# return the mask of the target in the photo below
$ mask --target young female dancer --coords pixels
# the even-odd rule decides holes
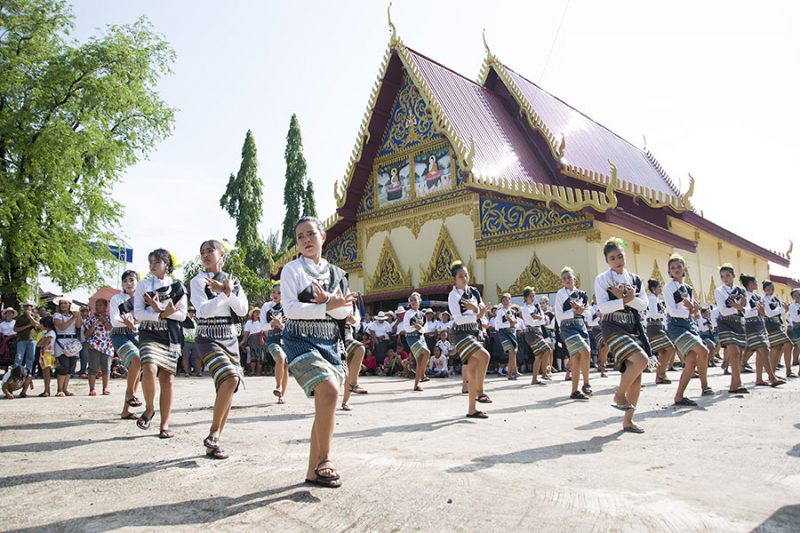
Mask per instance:
[[[511,306],[511,296],[508,292],[501,296],[501,307],[498,309],[495,320],[495,327],[503,349],[508,356],[507,380],[516,380],[519,376],[517,368],[517,354],[518,344],[516,336],[517,317]]]
[[[746,341],[743,317],[745,303],[745,291],[734,283],[735,270],[731,264],[725,262],[719,269],[722,284],[715,291],[715,301],[719,314],[717,322],[720,345],[723,349],[725,358],[731,373],[731,380],[728,393],[745,394],[750,392],[741,384],[741,357],[746,345]]]
[[[762,298],[762,303],[765,313],[765,323],[768,334],[768,340],[771,348],[770,363],[774,373],[776,371],[782,355],[784,359],[786,374],[786,378],[792,378],[797,376],[791,372],[791,360],[792,344],[784,329],[782,315],[786,312],[787,308],[774,294],[775,288],[773,283],[768,280],[762,281],[762,288],[765,294]]]
[[[572,390],[570,398],[576,400],[588,400],[592,392],[589,383],[589,376],[590,342],[584,317],[588,310],[588,297],[586,293],[575,288],[576,277],[571,267],[564,267],[561,272],[562,288],[557,292],[555,302],[555,313],[561,336],[569,354],[569,362],[571,373]],[[583,372],[584,384],[580,392],[578,387],[581,374]]]
[[[223,244],[216,240],[207,240],[200,245],[200,256],[205,272],[198,273],[190,282],[191,303],[196,310],[197,323],[195,341],[205,367],[213,377],[216,393],[211,425],[208,436],[203,441],[207,456],[216,459],[225,459],[229,456],[219,447],[219,440],[231,408],[233,397],[238,388],[243,376],[239,353],[238,335],[242,317],[247,316],[248,306],[247,298],[238,281],[222,270],[225,254]]]
[[[281,287],[279,280],[273,285],[270,295],[271,300],[262,305],[261,318],[263,329],[267,331],[266,346],[275,364],[275,387],[273,394],[277,399],[277,404],[284,404],[288,380],[288,368],[287,357],[282,345],[282,331],[286,321],[281,300]]]
[[[354,302],[351,311],[346,320],[344,330],[344,343],[346,355],[347,371],[347,383],[344,389],[342,403],[342,410],[349,411],[352,409],[349,402],[352,393],[361,394],[368,394],[367,390],[359,386],[358,380],[365,354],[365,346],[360,342],[355,339],[354,331],[359,325],[361,318],[356,302]]]
[[[334,428],[339,389],[344,385],[346,371],[343,367],[340,347],[343,340],[343,328],[357,295],[350,292],[346,272],[322,259],[322,246],[325,239],[325,233],[321,222],[313,217],[302,217],[295,225],[296,243],[301,255],[284,266],[281,275],[283,311],[287,319],[283,332],[283,345],[292,374],[307,396],[314,398],[315,414],[311,432],[309,459],[306,476],[306,483],[332,488],[341,487],[341,479],[329,457]]]
[[[626,270],[625,265],[626,259],[624,251],[625,244],[621,239],[612,238],[605,243],[603,251],[609,270],[597,276],[595,283],[595,291],[600,309],[603,314],[602,324],[603,334],[615,359],[615,367],[622,373],[619,387],[614,397],[614,407],[625,412],[622,430],[634,433],[644,433],[643,429],[634,423],[633,418],[641,389],[641,381],[642,373],[648,365],[649,345],[639,314],[647,308],[647,299],[643,282],[639,276]]]
[[[421,294],[414,292],[408,298],[409,307],[405,312],[403,317],[402,330],[405,332],[406,340],[412,354],[416,360],[416,365],[414,391],[423,391],[419,384],[427,367],[430,356],[430,353],[423,333],[426,318],[420,311]]]
[[[602,334],[601,323],[601,314],[597,305],[596,298],[593,294],[591,302],[592,304],[587,315],[587,325],[591,336],[594,340],[597,353],[597,365],[601,378],[607,377],[606,371],[606,367],[608,360],[608,347]]]
[[[536,292],[534,288],[529,286],[523,290],[523,294],[524,302],[522,308],[522,318],[525,325],[524,336],[525,341],[531,349],[534,359],[531,384],[540,385],[545,385],[545,382],[539,379],[543,361],[552,356],[552,351],[550,345],[543,339],[542,328],[546,324],[545,320],[545,316],[539,305],[535,303]]]
[[[646,331],[653,355],[658,357],[658,364],[655,381],[656,385],[661,384],[672,384],[671,380],[667,376],[666,372],[672,365],[675,355],[675,346],[667,333],[665,325],[665,313],[666,307],[664,301],[659,299],[663,292],[663,288],[658,280],[650,279],[647,284],[649,295],[646,315],[647,325]]]
[[[784,380],[776,377],[769,356],[770,348],[767,331],[763,317],[765,312],[761,299],[755,292],[757,285],[756,278],[741,273],[740,281],[745,291],[745,306],[744,313],[746,340],[746,351],[756,352],[756,386],[770,386],[774,387],[785,384]],[[767,371],[769,383],[763,381],[763,370]]]
[[[72,311],[72,302],[68,299],[62,297],[58,302],[58,312],[53,315],[56,334],[55,353],[57,360],[57,397],[71,396],[75,394],[69,390],[70,376],[75,366],[81,347],[78,335],[83,323],[80,313]]]
[[[792,351],[793,355],[792,366],[798,365],[798,356],[800,353],[800,289],[794,287],[791,291],[792,302],[787,310],[787,325],[789,336],[792,339],[793,347]]]
[[[187,318],[187,298],[182,284],[171,277],[176,262],[167,250],[159,248],[151,252],[148,256],[150,274],[136,286],[134,294],[134,317],[139,320],[140,350],[140,362],[142,370],[142,387],[145,398],[145,410],[138,419],[137,426],[143,430],[149,429],[155,410],[154,403],[157,378],[160,386],[160,396],[159,400],[160,422],[159,438],[165,439],[174,437],[174,433],[169,429],[169,423],[172,401],[172,387],[177,369],[177,360],[181,353],[182,322]]]
[[[460,261],[456,261],[451,264],[451,273],[454,278],[454,286],[448,297],[448,307],[455,323],[451,330],[451,336],[455,351],[458,355],[462,363],[462,372],[466,377],[468,392],[468,410],[467,417],[483,419],[488,418],[488,414],[476,408],[476,402],[485,403],[491,403],[490,398],[483,392],[484,382],[490,358],[489,354],[478,340],[479,328],[479,321],[487,309],[478,290],[468,285],[470,277],[467,267]]]
[[[713,391],[708,385],[707,377],[708,359],[708,350],[700,337],[693,317],[699,313],[699,306],[694,297],[694,288],[682,282],[685,275],[685,260],[678,254],[673,254],[668,261],[668,269],[671,279],[664,288],[664,295],[668,320],[668,331],[669,337],[684,355],[685,363],[674,399],[675,406],[697,406],[696,402],[684,396],[685,391],[696,369],[699,376],[703,396],[713,395]]]
[[[557,326],[554,312],[550,306],[549,297],[543,296],[539,300],[539,305],[542,312],[545,324],[542,328],[543,337],[545,341],[550,347],[551,351],[545,355],[545,359],[542,363],[542,376],[544,380],[548,381],[552,380],[552,376],[554,360],[554,355],[557,343],[558,336],[555,330]]]
[[[127,270],[122,275],[122,292],[112,297],[110,301],[109,308],[112,329],[110,338],[114,349],[127,371],[127,382],[121,418],[129,420],[138,420],[139,416],[130,411],[130,407],[138,407],[143,404],[136,396],[140,378],[140,369],[138,327],[133,315],[133,298],[139,279],[138,273],[132,270]]]

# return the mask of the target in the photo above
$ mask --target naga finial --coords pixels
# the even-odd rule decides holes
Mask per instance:
[[[399,42],[399,38],[397,34],[396,28],[392,21],[391,16],[391,12],[392,2],[389,2],[387,9],[387,16],[389,28],[390,28],[391,36],[390,42],[391,46],[396,46]]]
[[[647,142],[646,135],[644,134],[642,134],[643,142],[643,151],[647,152]]]
[[[483,44],[485,48],[487,55],[488,58],[490,62],[494,59],[494,55],[491,50],[488,44],[486,37],[486,31],[485,27],[482,31],[482,36]]]

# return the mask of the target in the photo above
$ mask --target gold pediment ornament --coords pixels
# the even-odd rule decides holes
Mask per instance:
[[[685,284],[686,284],[694,288],[696,292],[699,291],[699,287],[695,285],[690,276],[689,270],[688,267],[685,270],[685,275],[684,280]]]
[[[429,286],[447,284],[452,283],[452,276],[450,272],[450,265],[461,257],[457,250],[451,237],[444,224],[442,224],[429,262],[427,268],[420,266],[421,275],[421,286]],[[469,272],[473,272],[471,260],[467,265]]]
[[[707,296],[706,303],[710,304],[714,304],[715,302],[715,295],[716,285],[715,281],[714,276],[711,276],[710,288]]]
[[[412,280],[410,267],[407,272],[403,271],[398,258],[387,235],[384,241],[378,260],[374,274],[370,277],[367,273],[367,280],[368,293],[372,294],[389,292],[414,288],[411,281]]]
[[[659,269],[658,265],[657,260],[654,259],[653,269],[649,279],[654,279],[658,280],[660,284],[664,285],[665,281]]]
[[[521,295],[526,286],[533,286],[537,293],[553,293],[558,291],[563,285],[560,276],[543,264],[535,252],[532,259],[522,272],[517,279],[507,290],[503,290],[499,285],[496,285],[498,300],[505,291],[513,295]]]

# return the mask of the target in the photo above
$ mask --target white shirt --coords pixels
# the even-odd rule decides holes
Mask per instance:
[[[448,303],[449,311],[456,325],[478,323],[477,313],[471,310],[462,310],[460,302],[464,292],[456,287],[454,286],[448,297]],[[476,300],[473,296],[470,296],[470,300],[476,305],[480,306],[480,302]]]
[[[715,289],[715,299],[716,307],[721,316],[728,316],[735,315],[739,312],[736,308],[727,306],[727,300],[730,296],[733,289],[737,287],[735,284],[732,288],[724,284],[723,284]]]
[[[411,320],[416,317],[416,324],[420,325],[423,319],[420,312],[410,308],[404,312],[402,323],[402,329],[406,334],[413,333],[421,333],[425,331],[424,325],[422,331],[418,330],[415,326],[411,324]]]
[[[744,318],[753,318],[759,316],[758,309],[758,304],[762,300],[755,293],[747,291],[745,295],[746,300]]]
[[[270,300],[263,305],[261,309],[260,318],[261,331],[270,331],[272,328],[271,324],[271,320],[268,321],[267,317],[268,317],[270,310],[274,308],[277,304],[273,301]]]
[[[570,291],[563,287],[557,292],[554,307],[555,317],[559,325],[564,321],[576,318],[580,316],[584,317],[589,310],[585,308],[583,313],[577,316],[572,308],[564,312],[564,304],[569,298],[572,293],[579,289],[576,288]]]
[[[712,328],[717,329],[718,327],[718,321],[720,314],[718,308],[713,308],[710,314],[710,320],[712,327]]]
[[[125,328],[129,327],[122,321],[119,306],[131,298],[127,293],[123,292],[115,295],[110,299],[109,306],[109,310],[110,320],[113,328]]]
[[[442,354],[446,357],[448,357],[452,349],[452,344],[447,340],[441,340],[441,339],[437,341],[436,345],[440,350]]]
[[[58,335],[76,335],[76,320],[73,320],[64,330],[56,329]],[[61,314],[62,313],[58,312],[53,315],[54,322],[59,321],[63,323],[71,319],[77,313],[73,313],[69,316]]]
[[[257,335],[263,331],[261,321],[248,320],[245,324],[243,330],[251,335]]]
[[[511,322],[514,320],[514,316],[509,317],[513,312],[511,308],[500,307],[497,312],[495,319],[495,329],[505,329],[514,327]]]
[[[15,336],[16,332],[14,330],[16,320],[12,319],[11,321],[4,321],[0,322],[0,334],[7,336]]]
[[[214,274],[207,272],[201,272],[191,280],[190,285],[191,301],[196,310],[196,317],[201,319],[205,318],[222,317],[229,317],[232,311],[238,316],[246,316],[248,308],[248,300],[243,288],[239,287],[238,291],[231,291],[230,297],[223,291],[216,294],[213,298],[209,298],[205,291],[206,287],[205,279],[213,278]]]
[[[782,316],[785,311],[784,306],[776,296],[771,296],[764,295],[762,298],[762,303],[764,307],[766,316],[769,317]],[[773,310],[772,305],[776,305]]]
[[[439,322],[440,326],[440,329],[443,329],[447,330],[451,329],[454,324],[454,322],[451,318],[451,320],[447,322]]]
[[[172,284],[174,280],[170,276],[166,275],[164,279],[160,279],[153,275],[149,275],[137,285],[134,295],[134,315],[138,321],[155,321],[159,320],[159,313],[147,306],[144,300],[144,294]],[[167,318],[171,320],[182,321],[186,318],[188,306],[185,293],[176,306],[177,310]],[[158,302],[158,305],[162,311],[167,306],[167,302]]]
[[[538,306],[535,303],[531,304],[525,303],[521,306],[522,310],[522,320],[526,327],[537,327],[541,326],[545,324],[545,319],[534,319],[533,315],[543,316],[543,314]]]
[[[282,306],[286,317],[290,319],[315,320],[324,320],[329,316],[337,320],[345,320],[350,313],[351,305],[344,306],[326,311],[326,303],[303,303],[298,300],[298,295],[315,281],[307,274],[302,265],[302,259],[298,258],[287,263],[282,269],[281,278]],[[317,268],[327,268],[328,262],[322,257]]]
[[[705,333],[711,331],[711,327],[710,320],[707,320],[701,316],[694,319],[699,333]]]
[[[622,298],[612,300],[609,298],[608,291],[614,284],[622,284],[634,286],[632,274],[626,270],[623,270],[622,274],[618,274],[609,269],[609,270],[597,276],[595,282],[595,295],[599,309],[604,314],[621,311],[627,307],[643,313],[647,308],[648,303],[645,291],[644,283],[642,283],[637,294],[629,303],[625,304]]]
[[[384,337],[388,336],[392,329],[392,324],[385,320],[375,320],[369,327],[368,331],[372,333],[376,338],[381,339]]]
[[[648,305],[646,314],[646,318],[650,320],[663,320],[665,316],[664,312],[659,309],[659,305],[660,301],[658,297],[652,293],[648,293]]]
[[[432,369],[436,368],[437,371],[441,370],[448,371],[447,360],[447,356],[443,353],[438,357],[431,357],[429,364],[429,368]]]
[[[677,318],[690,318],[690,311],[682,304],[683,300],[679,303],[675,303],[675,293],[679,291],[681,287],[686,287],[687,294],[689,286],[682,283],[679,283],[674,280],[670,280],[665,286],[663,292],[667,315]],[[688,296],[693,303],[694,300],[693,296]]]
[[[800,323],[800,303],[792,302],[789,307],[786,318],[788,323]]]
[[[440,324],[441,324],[438,320],[434,319],[434,320],[429,321],[424,324],[423,332],[426,334],[436,333],[440,328]]]
[[[596,327],[600,325],[601,320],[599,308],[596,304],[593,304],[586,315],[586,319],[587,327]]]

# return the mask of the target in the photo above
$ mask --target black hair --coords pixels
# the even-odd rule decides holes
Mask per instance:
[[[654,292],[661,284],[660,280],[654,279],[649,279],[648,282],[647,287],[649,292],[654,293]]]
[[[764,280],[762,283],[762,290],[766,290],[769,287],[773,286],[773,282],[769,280]]]
[[[748,284],[752,282],[756,282],[756,278],[752,276],[741,274],[739,277],[740,282],[745,289],[747,288]]]
[[[623,246],[620,239],[609,239],[604,245],[603,249],[603,253],[604,257],[607,257],[609,253],[616,249],[621,251],[623,250]]]
[[[43,317],[40,321],[40,324],[44,327],[50,330],[54,330],[54,320],[52,316],[45,316],[47,317]]]
[[[534,294],[535,294],[535,289],[531,287],[526,287],[523,292],[523,298],[525,298],[526,299],[529,295]]]
[[[322,222],[316,217],[312,216],[303,216],[297,221],[294,227],[295,233],[298,226],[304,223],[310,223],[316,226],[319,232],[324,235],[326,233],[323,226]]]
[[[211,245],[216,250],[224,252],[224,246],[222,242],[218,240],[214,239],[210,239],[201,243],[200,247],[201,251],[203,247],[207,245]]]
[[[137,271],[133,270],[127,270],[125,271],[124,271],[121,277],[122,282],[123,281],[129,277],[131,276],[135,277],[138,282],[140,280],[139,275]]]
[[[735,271],[733,266],[728,264],[724,264],[726,265],[722,265],[719,269],[720,274],[724,271],[728,271],[732,274],[730,275],[735,275]]]
[[[465,264],[463,262],[459,261],[455,261],[451,264],[450,268],[451,276],[455,277],[460,270],[466,270],[467,268]]]
[[[17,366],[12,369],[10,375],[9,380],[15,380],[24,381],[28,377],[29,373],[27,367],[23,365]]]
[[[167,249],[159,248],[154,250],[148,254],[148,260],[154,257],[163,261],[166,265],[166,271],[169,275],[174,271],[174,266],[171,255]]]

